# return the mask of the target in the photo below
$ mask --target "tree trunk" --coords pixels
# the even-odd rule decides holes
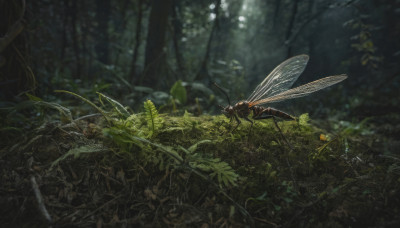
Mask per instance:
[[[164,49],[166,42],[166,35],[168,20],[169,12],[172,7],[172,0],[153,0],[149,20],[147,39],[146,43],[145,58],[145,67],[142,78],[142,85],[156,88],[160,85],[161,79],[160,77],[166,77],[167,71],[166,53]]]
[[[11,100],[23,92],[28,92],[33,93],[36,83],[34,76],[30,67],[27,36],[24,34],[25,26],[23,22],[23,18],[25,13],[25,1],[2,1],[0,4],[0,53],[0,100]]]
[[[174,5],[172,11],[173,38],[173,42],[175,53],[175,55],[177,66],[178,71],[181,76],[180,78],[184,78],[186,74],[186,70],[184,66],[184,62],[180,48],[179,41],[179,40],[182,36],[182,23],[181,18],[178,17],[177,12],[180,8],[178,0],[174,0]]]
[[[211,45],[211,43],[218,27],[218,23],[219,9],[221,4],[221,0],[217,0],[215,7],[215,17],[212,29],[208,40],[205,54],[202,62],[201,67],[198,73],[194,79],[195,80],[202,80],[206,78],[209,78],[210,76],[208,72],[208,65],[210,53]]]
[[[78,4],[77,0],[72,0],[72,4],[69,9],[70,9],[69,13],[71,17],[71,21],[72,39],[72,43],[75,57],[76,65],[76,72],[74,76],[73,74],[73,78],[80,78],[81,76],[81,67],[82,69],[80,54],[80,49],[79,45],[77,17],[78,13],[78,9],[77,4]]]
[[[291,36],[293,30],[294,24],[296,17],[298,9],[299,0],[295,0],[292,10],[291,18],[290,19],[288,28],[286,33],[285,40],[288,44],[287,56],[285,57],[289,58],[292,54],[292,47],[291,43],[288,42]]]
[[[139,48],[141,43],[141,39],[142,23],[143,12],[142,8],[143,0],[139,0],[138,3],[138,8],[136,26],[135,43],[134,50],[131,64],[130,75],[130,80],[133,84],[137,79],[136,78],[136,65]]]
[[[96,3],[96,20],[98,21],[97,32],[97,43],[95,47],[95,48],[97,55],[99,61],[105,64],[109,64],[109,43],[108,28],[108,24],[110,19],[111,9],[111,5],[110,0],[97,0]]]
[[[273,29],[275,29],[278,21],[279,15],[281,4],[281,0],[275,0],[275,6],[273,20]]]

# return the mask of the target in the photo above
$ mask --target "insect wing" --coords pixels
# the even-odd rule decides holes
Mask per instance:
[[[285,91],[282,92],[274,96],[265,98],[263,99],[252,102],[249,103],[250,107],[255,105],[259,105],[267,103],[279,102],[285,100],[301,97],[309,95],[309,94],[325,88],[331,86],[344,80],[347,78],[347,75],[343,74],[342,75],[330,76],[317,80],[301,86]]]
[[[294,57],[290,58],[283,62],[279,65],[260,83],[249,97],[247,101],[251,102],[259,100],[263,98],[270,97],[283,92],[287,90],[292,86],[299,76],[304,70],[307,64],[309,57],[306,55],[299,55]]]

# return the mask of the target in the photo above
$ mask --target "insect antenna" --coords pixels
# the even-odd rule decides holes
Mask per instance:
[[[213,82],[214,86],[216,86],[226,97],[228,101],[228,104],[231,105],[229,97],[225,90],[222,89],[218,84],[214,82],[214,84]]]

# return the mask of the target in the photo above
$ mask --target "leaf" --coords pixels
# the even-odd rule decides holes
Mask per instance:
[[[303,113],[305,114],[300,115],[299,120],[299,124],[302,126],[308,126],[309,124],[308,122],[310,121],[309,114],[307,113]]]
[[[174,159],[178,161],[179,163],[183,163],[183,158],[174,150],[169,147],[165,146],[160,144],[154,143],[146,139],[139,137],[135,136],[131,136],[132,139],[135,140],[146,143],[147,144],[157,147],[161,151],[166,154],[170,156]]]
[[[34,104],[37,105],[41,106],[55,109],[59,111],[61,116],[61,120],[67,120],[64,122],[70,122],[73,120],[71,112],[69,109],[57,103],[51,102],[39,101],[35,101]]]
[[[204,84],[202,83],[198,83],[194,82],[190,84],[192,89],[190,90],[196,91],[200,91],[209,96],[212,95],[213,95],[213,91],[208,87]]]
[[[206,158],[201,160],[199,159],[197,162],[201,163],[194,166],[206,172],[211,172],[210,175],[211,178],[216,177],[219,183],[219,185],[222,189],[222,185],[226,186],[230,186],[231,185],[236,186],[236,182],[239,175],[235,173],[234,169],[227,163],[223,161],[222,162],[219,158],[209,159]]]
[[[178,80],[172,87],[170,91],[170,95],[175,99],[179,101],[180,104],[185,104],[187,100],[187,93],[185,87],[182,85],[182,81],[180,80]]]
[[[105,98],[115,109],[119,114],[126,118],[130,116],[130,114],[126,108],[121,104],[115,100],[99,92],[96,93],[99,95],[99,99],[101,103],[101,98]]]
[[[76,148],[70,150],[65,154],[54,161],[51,165],[50,169],[69,156],[73,155],[75,157],[73,158],[78,158],[81,154],[88,153],[102,152],[106,152],[108,150],[104,148],[103,145],[99,144],[95,144],[93,145],[87,145]]]
[[[161,128],[162,124],[162,118],[160,117],[159,116],[158,112],[155,106],[151,101],[152,100],[148,100],[144,102],[145,114],[146,119],[148,128],[151,130],[151,135],[155,133],[157,130]]]
[[[149,87],[139,86],[135,86],[134,85],[133,90],[138,92],[149,93],[149,94],[153,92],[153,89]]]
[[[67,93],[76,97],[80,99],[90,105],[103,115],[103,116],[107,121],[110,125],[110,122],[111,124],[109,116],[106,112],[89,100],[75,93],[69,91],[61,90],[57,90],[53,91],[56,92]]]
[[[26,96],[28,96],[29,100],[34,101],[42,101],[42,99],[38,97],[28,93],[25,93]]]
[[[206,143],[211,143],[211,140],[202,140],[198,142],[188,148],[188,151],[191,153],[195,152],[199,144],[200,145]]]

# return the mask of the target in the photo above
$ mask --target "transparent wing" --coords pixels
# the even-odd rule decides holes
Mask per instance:
[[[344,75],[329,76],[309,83],[289,90],[280,93],[274,96],[265,98],[263,99],[252,102],[249,103],[249,106],[259,105],[267,103],[279,102],[285,100],[301,97],[309,95],[309,94],[325,88],[333,85],[346,79],[348,75],[342,74]]]
[[[307,64],[309,57],[306,55],[300,55],[290,58],[283,62],[274,69],[256,88],[252,93],[247,100],[250,102],[259,100],[266,97],[270,97],[289,89],[292,86],[299,76],[304,70]]]

